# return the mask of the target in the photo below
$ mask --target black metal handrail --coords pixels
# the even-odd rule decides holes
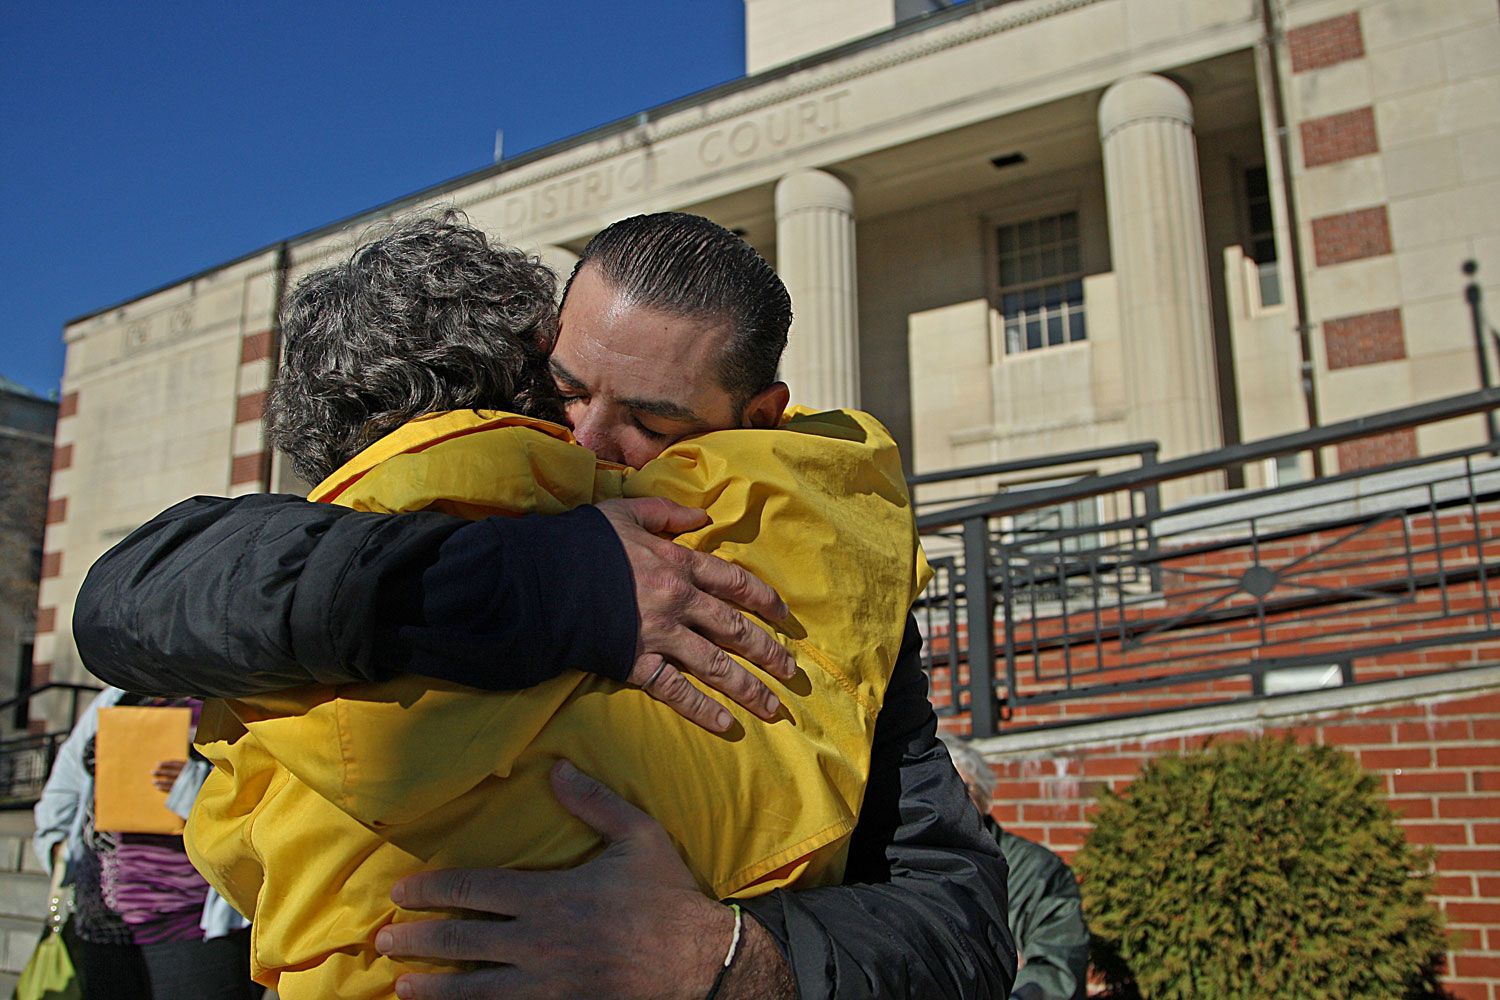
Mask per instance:
[[[67,724],[44,733],[21,735],[0,741],[0,809],[27,808],[35,802],[49,774],[59,748],[77,722],[81,695],[94,695],[103,689],[96,685],[56,682],[49,682],[0,702],[0,713],[27,704],[36,696],[55,691],[64,691],[70,694]]]
[[[1268,598],[1231,574],[1192,569],[1192,558],[1241,557],[1274,586],[1303,587],[1318,577],[1298,560],[1289,569],[1263,557],[1261,549],[1326,535],[1317,545],[1317,571],[1392,572],[1403,579],[1375,589],[1414,596],[1424,586],[1442,591],[1442,611],[1421,626],[1445,630],[1446,638],[1380,645],[1339,626],[1329,633],[1374,656],[1390,649],[1412,650],[1489,635],[1500,613],[1489,605],[1489,567],[1497,558],[1479,529],[1481,504],[1495,504],[1500,471],[1476,471],[1476,461],[1497,458],[1493,442],[1262,490],[1217,492],[1162,511],[1160,489],[1173,480],[1227,473],[1253,462],[1325,448],[1361,438],[1491,412],[1500,407],[1500,389],[1489,389],[1159,463],[1147,445],[1120,445],[1108,457],[1140,456],[1139,467],[1046,486],[1012,490],[976,502],[918,515],[923,536],[948,539],[936,564],[939,578],[920,603],[931,637],[928,667],[948,669],[949,712],[969,710],[974,735],[994,734],[1003,709],[1115,691],[1251,672],[1257,679],[1268,664],[1312,662],[1293,646],[1267,647],[1268,660],[1248,649],[1245,662],[1228,667],[1216,662],[1193,663],[1160,651],[1148,664],[1164,674],[1139,680],[1139,667],[1120,651],[1168,630],[1192,639],[1242,620],[1265,623],[1319,604],[1333,609],[1377,600],[1374,589],[1333,586],[1317,601],[1284,588]],[[1099,461],[1102,453],[1080,452],[916,476],[914,485]],[[1107,498],[1119,515],[1085,523],[1033,524],[1028,512],[1078,505],[1098,513]],[[1363,533],[1396,532],[1399,555],[1365,559],[1337,549]],[[1450,587],[1484,588],[1484,620],[1476,626],[1448,604]],[[1165,600],[1163,574],[1175,580],[1174,599],[1184,605],[1162,619],[1149,620]],[[1435,537],[1465,515],[1473,527],[1474,538]],[[1434,537],[1430,544],[1413,542],[1411,526],[1420,520]],[[1222,603],[1255,599],[1243,613],[1224,614]],[[1056,660],[1064,661],[1063,676],[1046,674]],[[1005,665],[1003,700],[995,671]],[[959,684],[960,664],[968,669],[967,683]],[[1108,659],[1101,642],[1116,643]],[[1097,634],[1109,616],[1110,635]]]
[[[1456,396],[1275,437],[1234,445],[1202,454],[1142,465],[1138,468],[1038,489],[1003,493],[988,501],[918,516],[918,529],[925,532],[960,524],[972,518],[1003,516],[1109,493],[1139,490],[1173,480],[1222,471],[1227,467],[1294,454],[1379,434],[1492,411],[1500,407],[1500,387]]]

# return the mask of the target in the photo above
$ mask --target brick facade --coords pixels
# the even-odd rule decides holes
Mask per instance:
[[[66,520],[68,505],[67,497],[53,498],[47,503],[45,524],[49,525],[59,523]]]
[[[1322,323],[1328,369],[1335,370],[1406,358],[1403,319],[1399,309],[1392,309],[1328,320]]]
[[[260,481],[265,458],[264,452],[258,452],[245,455],[235,456],[232,460],[230,486],[236,486]]]
[[[268,393],[264,390],[259,390],[238,396],[236,407],[235,423],[244,423],[258,420],[263,416]]]
[[[1415,430],[1408,429],[1343,443],[1337,446],[1338,464],[1341,471],[1377,467],[1391,463],[1417,457],[1418,453]]]
[[[71,417],[77,414],[79,403],[79,393],[76,391],[71,391],[63,395],[60,401],[57,416],[60,419]]]
[[[1373,107],[1366,107],[1301,122],[1300,129],[1303,160],[1306,167],[1313,168],[1376,153],[1379,149]]]
[[[1313,241],[1317,267],[1322,267],[1392,253],[1392,245],[1386,206],[1380,205],[1312,220]]]
[[[54,449],[52,469],[54,472],[71,468],[73,459],[73,443],[58,446]]]
[[[1286,36],[1293,72],[1298,73],[1324,68],[1363,57],[1365,53],[1359,14],[1354,12],[1289,30]]]
[[[1069,860],[1084,842],[1100,791],[1124,791],[1146,762],[1158,756],[1195,750],[1210,740],[1218,743],[1255,736],[1291,734],[1301,741],[1337,746],[1379,777],[1410,841],[1434,849],[1437,879],[1434,897],[1454,938],[1443,983],[1456,997],[1475,1000],[1500,1000],[1500,972],[1493,955],[1500,950],[1500,722],[1500,688],[1478,693],[1311,714],[1266,725],[1240,723],[1187,735],[1088,743],[1083,731],[1066,749],[1006,753],[1004,738],[981,745],[999,778],[993,814],[1009,830],[1047,845]]]
[[[272,332],[267,330],[245,336],[242,340],[240,364],[246,364],[269,359],[271,355]]]

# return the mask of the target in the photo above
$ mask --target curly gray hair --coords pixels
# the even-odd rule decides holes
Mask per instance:
[[[546,364],[557,333],[556,276],[543,263],[511,248],[492,244],[459,213],[402,220],[356,249],[348,260],[306,275],[291,294],[282,313],[283,364],[276,376],[267,405],[270,440],[289,457],[298,476],[313,484],[321,481],[367,446],[412,419],[425,414],[465,408],[507,409],[554,421],[562,420],[562,409]]]
[[[957,771],[966,784],[974,787],[981,791],[987,803],[992,801],[997,781],[994,771],[979,751],[968,742],[959,737],[947,732],[939,732],[939,738],[947,748]]]

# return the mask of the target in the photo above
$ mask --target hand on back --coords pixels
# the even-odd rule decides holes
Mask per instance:
[[[640,628],[635,662],[628,680],[704,729],[720,733],[732,723],[730,713],[687,680],[689,674],[766,720],[776,718],[780,703],[767,686],[727,654],[734,653],[781,679],[794,677],[797,667],[790,653],[765,631],[752,623],[737,607],[771,621],[784,621],[788,608],[770,587],[743,569],[709,554],[696,552],[674,543],[669,538],[708,525],[708,514],[658,497],[602,501],[598,506],[618,533],[632,570]]]

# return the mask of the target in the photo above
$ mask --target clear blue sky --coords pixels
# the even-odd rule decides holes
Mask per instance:
[[[56,389],[62,372],[62,323],[264,245],[491,163],[495,129],[503,127],[508,157],[743,74],[742,0],[575,0],[438,3],[370,2],[122,3],[0,0],[0,290],[0,373],[43,393]]]

